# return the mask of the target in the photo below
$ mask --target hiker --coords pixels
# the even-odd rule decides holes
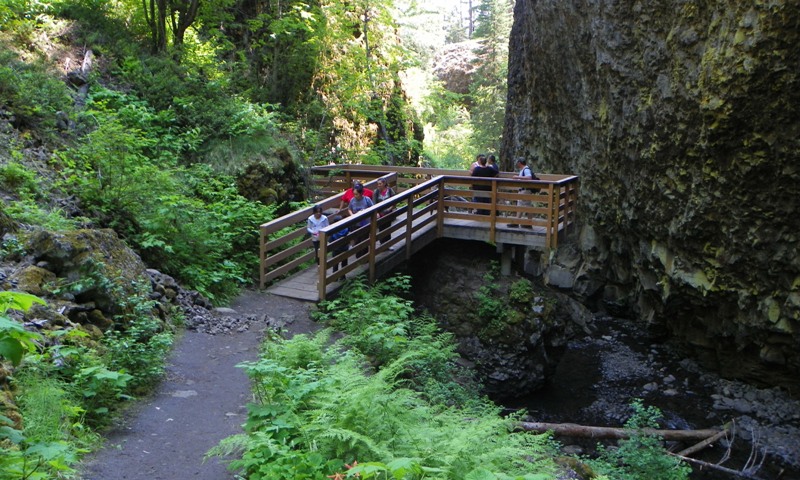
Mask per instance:
[[[363,185],[358,184],[352,188],[354,197],[350,200],[348,208],[350,215],[353,215],[363,210],[373,206],[371,198],[366,197]],[[351,246],[361,242],[366,238],[363,232],[351,240]],[[369,218],[365,218],[358,223],[356,229],[360,229],[369,223]],[[356,256],[361,257],[366,253],[366,249],[357,252]]]
[[[486,156],[485,154],[477,154],[475,160],[471,165],[469,171],[470,175],[472,175],[473,171],[479,166],[481,166],[481,159],[485,160],[483,161],[485,166]]]
[[[346,210],[349,206],[350,201],[354,198],[354,189],[357,185],[361,185],[363,189],[363,193],[365,197],[372,199],[373,197],[373,190],[363,187],[363,184],[358,180],[353,180],[353,186],[345,191],[342,197],[339,208],[339,213],[349,214],[348,210]]]
[[[314,248],[317,265],[320,263],[319,256],[319,230],[328,226],[329,226],[328,218],[322,214],[322,207],[319,205],[314,205],[312,209],[312,215],[308,217],[307,224],[307,231],[311,237]]]
[[[487,166],[487,158],[483,155],[478,156],[478,166],[472,169],[471,176],[477,177],[488,178],[494,177],[498,174],[493,169]],[[485,196],[477,195],[473,198],[473,202],[482,203],[491,203],[491,198]],[[473,185],[473,190],[480,191],[491,191],[491,185]],[[489,215],[489,210],[483,209],[478,209],[476,213],[479,215]]]
[[[384,178],[380,178],[377,182],[377,187],[373,194],[373,202],[376,204],[386,200],[395,195],[394,190],[388,185],[388,181]],[[379,218],[388,215],[394,211],[394,207],[392,206],[382,210],[378,214]],[[378,230],[379,232],[390,226],[391,222],[387,221],[378,221]],[[384,239],[379,240],[380,245],[391,239],[391,237]]]
[[[525,180],[530,181],[538,179],[527,165],[526,159],[522,157],[516,158],[516,167],[518,170],[518,174],[511,177],[518,180]],[[530,188],[520,187],[518,191],[519,194],[525,194],[528,198],[521,199],[517,200],[517,206],[532,206],[532,201],[530,197],[534,191]],[[517,214],[517,218],[532,218],[530,213],[520,211]],[[516,224],[509,224],[509,227],[516,228],[521,225]],[[523,228],[533,228],[533,225],[522,225]]]

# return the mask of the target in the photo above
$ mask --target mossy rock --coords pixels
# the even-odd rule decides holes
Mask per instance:
[[[119,313],[121,305],[125,304],[127,299],[137,293],[137,285],[149,285],[149,279],[146,274],[146,268],[139,256],[122,241],[113,230],[107,229],[97,230],[84,229],[64,232],[53,232],[42,230],[35,232],[27,238],[25,246],[36,262],[44,262],[50,271],[58,277],[59,288],[66,291],[80,303],[92,301],[106,314]]]
[[[17,281],[17,288],[22,291],[38,296],[42,296],[46,293],[45,289],[46,285],[55,283],[57,277],[53,272],[36,266],[28,266],[15,274],[12,278]]]

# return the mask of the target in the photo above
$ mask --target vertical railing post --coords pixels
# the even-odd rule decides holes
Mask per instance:
[[[495,244],[496,224],[496,215],[497,189],[498,181],[492,181],[491,198],[491,203],[490,201],[491,208],[489,213],[490,217],[490,226],[489,237],[490,243]]]
[[[327,266],[328,262],[327,247],[328,246],[327,235],[324,231],[321,231],[319,237],[319,249],[318,253],[319,257],[318,278],[318,295],[320,301],[324,301],[327,293]]]
[[[444,216],[445,190],[446,186],[445,184],[444,177],[441,177],[439,181],[438,188],[437,218],[437,238],[443,237],[444,231]]]
[[[378,211],[372,212],[370,217],[369,240],[368,244],[369,244],[368,258],[369,262],[369,282],[374,283],[376,279],[376,243],[377,229]]]
[[[548,186],[547,195],[548,198],[547,203],[547,212],[545,238],[545,242],[546,248],[550,249],[552,247],[553,213],[553,208],[554,186],[551,182]]]
[[[260,246],[259,250],[260,262],[260,280],[259,287],[262,291],[265,287],[266,271],[266,235],[265,230],[262,226],[259,230],[260,232]]]
[[[410,259],[412,250],[413,220],[414,199],[414,195],[409,195],[407,201],[407,213],[406,217],[405,242],[406,260]]]

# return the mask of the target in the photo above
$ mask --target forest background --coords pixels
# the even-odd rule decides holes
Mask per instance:
[[[0,177],[9,191],[3,210],[15,220],[57,228],[112,228],[151,265],[156,265],[219,304],[229,298],[256,272],[257,225],[305,200],[303,177],[309,166],[333,162],[466,168],[476,152],[498,151],[505,105],[508,37],[513,7],[510,0],[472,0],[468,2],[359,1],[133,0],[10,0],[0,6],[0,114],[15,129],[1,148]],[[460,92],[449,91],[432,73],[433,57],[446,45],[471,39],[468,82]]]

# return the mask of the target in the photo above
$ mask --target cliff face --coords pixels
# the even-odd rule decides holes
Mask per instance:
[[[576,270],[575,292],[584,297],[628,309],[649,326],[683,339],[701,357],[716,364],[724,374],[795,389],[800,385],[800,224],[800,2],[776,0],[768,2],[517,0],[510,47],[508,103],[502,157],[527,156],[537,171],[580,175],[581,264]]]

